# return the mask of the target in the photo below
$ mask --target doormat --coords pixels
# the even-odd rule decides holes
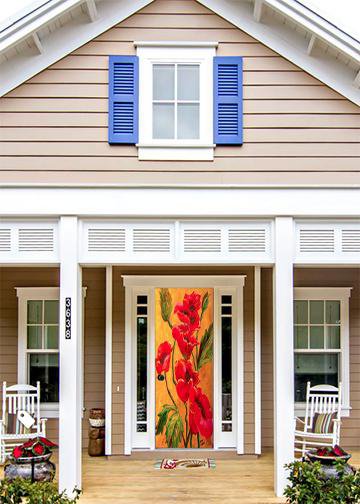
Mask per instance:
[[[217,466],[214,459],[205,458],[201,459],[190,458],[182,459],[172,459],[164,458],[164,459],[156,461],[155,466],[156,469],[189,469],[194,468],[213,469]]]

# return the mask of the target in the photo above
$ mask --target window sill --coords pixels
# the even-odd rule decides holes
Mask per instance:
[[[197,144],[198,145],[190,144],[169,145],[165,144],[137,144],[138,150],[138,156],[139,160],[187,160],[192,161],[203,160],[212,161],[214,158],[214,144],[207,145]]]
[[[297,417],[304,418],[305,416],[306,407],[305,403],[295,403],[295,416]],[[352,409],[350,405],[343,405],[341,411],[341,417],[349,417]]]
[[[59,418],[59,403],[51,403],[47,404],[42,404],[40,408],[40,412],[41,418],[49,418],[47,419],[54,418]]]

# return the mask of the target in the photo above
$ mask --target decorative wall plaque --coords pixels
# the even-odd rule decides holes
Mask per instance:
[[[65,339],[71,339],[71,298],[66,296],[65,301]]]

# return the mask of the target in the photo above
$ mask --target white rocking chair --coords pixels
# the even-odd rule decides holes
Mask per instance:
[[[46,437],[46,418],[40,419],[40,382],[38,382],[36,387],[31,385],[19,384],[7,387],[6,382],[3,382],[2,413],[2,418],[0,421],[0,464],[4,463],[7,455],[11,453],[14,447],[21,444],[28,439],[40,436]]]
[[[307,381],[306,404],[305,419],[295,418],[295,452],[300,452],[303,458],[308,449],[323,446],[327,446],[331,447],[339,443],[340,439],[341,411],[341,404],[342,400],[341,391],[341,382],[338,387],[324,384],[311,387],[311,383]],[[301,429],[297,429],[298,422],[301,426]]]

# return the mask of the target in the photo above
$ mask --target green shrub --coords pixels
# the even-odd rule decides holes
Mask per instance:
[[[296,504],[355,504],[360,502],[360,471],[358,470],[353,474],[346,474],[344,471],[344,462],[340,461],[335,464],[338,474],[338,479],[333,478],[325,479],[319,462],[312,463],[308,462],[296,461],[284,467],[290,470],[289,480],[291,484],[286,487],[284,494],[287,499],[287,503]]]
[[[58,493],[57,487],[54,483],[42,482],[38,482],[32,483],[31,481],[18,478],[12,481],[5,479],[0,482],[0,504],[55,504],[72,504],[78,501],[80,497],[81,491],[75,488],[74,493],[75,497],[73,499],[66,496],[64,492]]]

